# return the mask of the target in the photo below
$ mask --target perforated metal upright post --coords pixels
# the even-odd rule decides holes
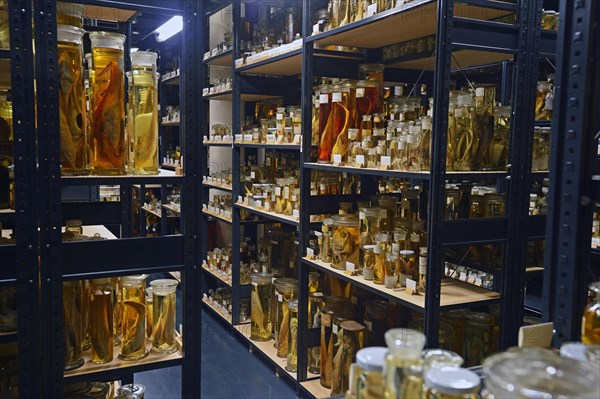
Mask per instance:
[[[551,162],[545,263],[543,320],[554,322],[556,344],[580,339],[581,315],[586,302],[587,285],[591,278],[590,268],[599,264],[592,265],[590,255],[591,218],[593,210],[593,191],[592,176],[596,159],[597,140],[593,137],[600,131],[600,40],[600,3],[595,0],[560,1],[560,16],[557,58],[558,62],[551,140]]]

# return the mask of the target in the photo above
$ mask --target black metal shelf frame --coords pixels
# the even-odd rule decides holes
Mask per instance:
[[[36,68],[38,109],[38,149],[39,171],[27,194],[31,196],[37,195],[31,187],[39,187],[40,203],[35,214],[40,220],[41,295],[44,299],[39,306],[30,306],[23,314],[36,317],[36,312],[40,312],[37,334],[40,346],[30,345],[31,351],[37,351],[33,370],[24,373],[20,369],[20,388],[44,390],[43,395],[34,392],[26,397],[53,396],[60,397],[63,393],[63,383],[62,310],[62,282],[67,279],[173,270],[180,270],[183,274],[183,334],[187,337],[198,337],[201,331],[200,306],[195,297],[200,287],[198,214],[199,189],[196,183],[200,176],[195,156],[201,147],[196,131],[202,119],[196,90],[198,86],[199,42],[202,23],[198,1],[165,2],[160,5],[151,5],[143,1],[83,0],[78,3],[169,15],[183,15],[184,27],[181,34],[182,60],[180,76],[180,90],[182,114],[181,128],[185,163],[183,177],[87,177],[61,178],[56,45],[56,1],[38,0],[34,2],[33,16],[35,23]],[[132,185],[145,183],[180,184],[182,193],[183,234],[179,236],[66,243],[61,243],[62,208],[60,187],[69,185],[121,184],[122,237],[131,237]],[[183,359],[89,374],[85,378],[106,378],[133,381],[132,372],[182,363],[182,397],[192,397],[200,394],[200,339],[186,339]],[[31,15],[26,1],[11,1],[15,4],[13,18],[22,24],[22,31],[16,32],[15,37],[28,32],[31,44]],[[32,102],[15,108],[24,113],[31,112],[35,109]],[[27,70],[33,71],[34,62],[14,71],[21,75]],[[28,294],[18,296],[30,298],[32,280],[27,278]],[[124,32],[131,32],[130,23],[123,23]],[[162,255],[166,245],[173,257]],[[33,220],[28,223],[30,229],[38,224]],[[29,256],[32,251],[22,250],[22,254]],[[20,81],[33,83],[33,79],[24,79]],[[29,48],[25,40],[25,45],[16,48]],[[80,261],[82,256],[87,258],[87,262]],[[37,382],[26,382],[28,377]]]

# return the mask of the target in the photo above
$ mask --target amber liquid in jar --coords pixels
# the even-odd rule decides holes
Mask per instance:
[[[123,314],[122,349],[119,358],[126,360],[140,360],[148,355],[145,345],[145,324],[146,318],[145,314],[146,310],[145,305],[145,289],[143,285],[138,286],[136,285],[129,286],[124,282],[122,302]]]
[[[158,353],[171,353],[176,351],[175,317],[176,315],[176,294],[174,289],[172,292],[164,292],[154,287],[153,292],[153,304],[152,302],[153,312],[152,319],[154,322],[153,328],[152,351]]]
[[[600,344],[600,282],[597,282],[590,285],[589,290],[595,297],[595,301],[593,301],[585,308],[582,323],[582,342],[587,345]]]
[[[107,363],[113,360],[113,295],[110,283],[106,286],[93,286],[90,298],[90,327],[92,363],[100,364]]]
[[[158,93],[154,81],[155,77],[155,73],[152,68],[141,66],[132,66],[133,83],[132,88],[132,96],[129,101],[133,104],[134,112],[134,120],[133,139],[134,155],[134,172],[137,174],[158,174],[158,114]]]

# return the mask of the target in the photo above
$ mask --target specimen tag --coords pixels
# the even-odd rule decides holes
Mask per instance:
[[[365,163],[364,155],[356,155],[355,162],[356,166],[359,167],[363,167]]]
[[[413,280],[408,278],[406,280],[406,292],[411,295],[419,293],[417,292],[416,281]]]
[[[306,250],[307,254],[307,258],[308,257],[312,259],[314,256],[314,250],[312,248],[307,248]]]
[[[241,134],[236,134],[235,136],[235,140],[236,142],[240,142],[243,141],[243,135]]]
[[[391,157],[389,156],[382,156],[381,159],[381,164],[380,169],[385,170],[386,170],[390,169],[391,165]]]
[[[354,263],[350,262],[346,262],[346,270],[350,272],[354,272],[355,271],[355,267]]]
[[[293,211],[293,216],[295,217],[299,217],[299,211],[295,209]]]
[[[476,278],[475,281],[475,285],[478,286],[482,286],[482,279],[480,278]]]
[[[332,332],[335,334],[339,333],[338,332],[338,326],[335,324],[333,324],[332,327]]]
[[[467,277],[466,272],[461,272],[460,275],[459,280],[464,281],[468,280],[467,279]]]
[[[241,202],[239,203],[243,202],[243,198],[240,194],[238,197],[238,202]]]
[[[373,16],[376,12],[377,14],[377,3],[376,3],[369,5],[367,8],[367,13],[366,17],[368,17]]]
[[[251,142],[253,138],[253,135],[251,134],[245,134],[244,137],[244,141],[246,141]]]
[[[333,163],[336,165],[340,165],[342,162],[342,155],[340,154],[333,154]]]

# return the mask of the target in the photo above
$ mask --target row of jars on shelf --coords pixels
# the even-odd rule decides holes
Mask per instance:
[[[241,137],[236,137],[236,141],[252,143],[273,144],[300,144],[301,140],[301,108],[297,106],[289,106],[285,107],[277,107],[273,116],[269,118],[260,118],[258,126],[244,126]]]
[[[592,228],[592,243],[591,245],[594,250],[600,248],[600,203],[595,203],[593,215]]]
[[[230,186],[232,185],[232,172],[230,168],[224,168],[226,169],[220,172],[215,171],[211,172],[208,176],[203,176],[203,181],[210,183],[221,185]]]
[[[65,360],[65,370],[71,370],[84,365],[83,352],[91,349],[91,363],[104,364],[113,361],[113,349],[120,345],[121,351],[118,357],[123,360],[133,361],[145,358],[148,354],[146,340],[151,341],[151,352],[165,354],[177,351],[175,327],[176,304],[175,302],[176,280],[164,279],[150,281],[151,288],[146,289],[146,275],[115,278],[106,278],[87,280],[67,281],[63,283],[63,297]],[[150,296],[147,301],[147,292]]]
[[[204,140],[217,141],[215,142],[224,141],[228,142],[233,141],[232,130],[231,125],[227,124],[211,124],[211,130],[208,137],[204,136]]]

